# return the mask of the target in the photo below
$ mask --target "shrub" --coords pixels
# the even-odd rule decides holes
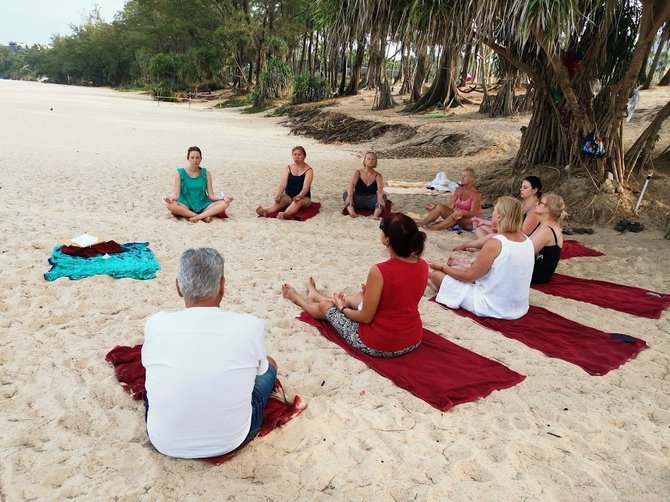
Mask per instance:
[[[295,78],[294,88],[292,98],[292,104],[298,104],[318,101],[330,98],[333,95],[329,84],[324,77],[313,75],[302,75]]]

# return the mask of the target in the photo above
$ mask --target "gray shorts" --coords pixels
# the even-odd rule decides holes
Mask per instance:
[[[325,318],[334,328],[342,339],[349,345],[358,350],[370,356],[383,358],[396,357],[412,351],[420,345],[420,342],[410,347],[397,351],[389,352],[372,349],[366,346],[360,339],[358,333],[358,329],[359,323],[348,318],[334,306],[330,306],[325,312]]]
[[[360,210],[361,209],[373,210],[378,207],[376,194],[358,194],[354,191],[353,199],[354,209]],[[347,192],[343,192],[342,201],[346,201],[348,194]],[[387,198],[386,194],[383,194],[383,198],[386,202]]]

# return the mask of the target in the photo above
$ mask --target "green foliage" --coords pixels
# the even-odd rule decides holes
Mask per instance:
[[[291,81],[291,69],[289,64],[278,59],[271,59],[268,63],[267,68],[261,72],[258,84],[256,90],[251,94],[252,108],[257,109],[265,109],[271,100],[284,97]]]
[[[303,75],[295,78],[294,88],[291,103],[296,104],[319,101],[330,98],[332,95],[332,91],[329,84],[325,78],[317,75]]]

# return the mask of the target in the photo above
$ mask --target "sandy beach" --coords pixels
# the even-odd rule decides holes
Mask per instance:
[[[0,80],[0,208],[2,288],[0,299],[0,460],[0,500],[274,500],[356,500],[665,501],[670,493],[670,311],[656,321],[532,291],[530,302],[603,331],[640,336],[650,345],[633,360],[604,376],[591,376],[577,366],[543,354],[430,303],[428,289],[420,306],[424,326],[461,346],[499,362],[528,377],[514,387],[442,413],[381,376],[295,319],[297,308],[279,295],[283,281],[302,287],[310,274],[326,292],[357,290],[373,264],[386,258],[373,219],[351,219],[341,215],[341,194],[366,150],[387,147],[377,143],[328,145],[293,135],[274,118],[240,114],[237,110],[215,110],[206,104],[158,104],[144,95],[97,89]],[[214,246],[225,255],[226,293],[222,308],[256,315],[265,321],[267,352],[278,361],[280,376],[288,395],[300,394],[309,406],[302,415],[251,445],[231,461],[215,467],[201,461],[170,459],[155,452],[146,435],[143,405],[123,392],[104,356],[114,346],[142,343],[144,319],[156,311],[183,308],[174,290],[175,261],[184,248]],[[608,227],[576,238],[606,255],[560,262],[561,273],[670,292],[670,245],[660,228],[621,234]],[[145,281],[97,276],[74,281],[64,278],[48,283],[43,277],[54,245],[85,232],[120,242],[149,242],[161,266],[156,279]],[[172,218],[164,207],[163,197],[170,193],[176,167],[184,164],[187,147],[198,144],[216,188],[236,197],[226,220],[194,224]],[[430,181],[439,170],[456,180],[462,167],[484,167],[508,156],[527,117],[476,126],[501,144],[463,157],[424,159],[380,159],[378,167],[387,180]],[[294,145],[304,145],[314,170],[313,199],[322,203],[321,214],[305,223],[258,218],[253,208],[269,201]],[[429,233],[425,258],[442,260],[466,235]],[[395,210],[418,213],[434,195],[392,195]]]

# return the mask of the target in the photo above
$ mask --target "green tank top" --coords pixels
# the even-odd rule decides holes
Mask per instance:
[[[207,208],[212,202],[207,195],[207,169],[203,167],[199,176],[194,178],[188,175],[185,169],[180,167],[178,170],[181,182],[180,191],[178,202],[186,206],[192,211],[199,214]]]

